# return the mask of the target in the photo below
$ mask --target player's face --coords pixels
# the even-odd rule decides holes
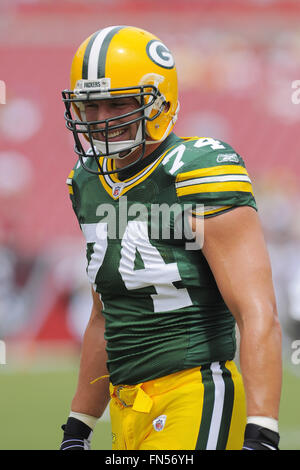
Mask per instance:
[[[90,101],[85,106],[85,112],[87,121],[97,121],[115,118],[117,118],[109,123],[110,126],[116,126],[128,122],[128,125],[123,126],[109,131],[106,137],[105,124],[96,124],[92,126],[92,129],[102,129],[94,135],[94,138],[101,141],[105,141],[108,136],[108,142],[114,142],[128,140],[134,140],[136,136],[137,131],[140,121],[136,122],[130,124],[129,122],[141,115],[138,112],[122,118],[118,117],[118,116],[133,112],[140,107],[138,101],[133,97],[119,97],[121,98],[108,99],[97,101]]]

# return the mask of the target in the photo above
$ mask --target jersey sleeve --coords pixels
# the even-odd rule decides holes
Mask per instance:
[[[78,219],[77,209],[76,198],[74,192],[73,178],[74,174],[74,168],[69,174],[67,178],[66,183],[68,188],[69,194],[73,209],[76,215],[77,219]]]
[[[253,192],[252,183],[243,160],[241,156],[234,152],[232,148],[225,144],[221,151],[211,150],[203,154],[201,154],[186,166],[184,166],[184,171],[177,174],[175,184],[177,196],[181,202],[196,205],[193,214],[197,216],[212,217],[220,214],[239,206],[249,206],[257,210],[256,202]]]

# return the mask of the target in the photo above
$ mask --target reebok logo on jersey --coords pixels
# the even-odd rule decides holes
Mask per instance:
[[[164,428],[167,416],[165,415],[160,415],[160,416],[153,420],[153,427],[155,431],[162,431]]]
[[[229,162],[239,163],[239,158],[237,154],[235,153],[231,153],[233,154],[219,154],[217,157],[217,161],[218,163]]]

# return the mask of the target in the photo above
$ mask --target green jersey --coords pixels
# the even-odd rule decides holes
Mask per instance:
[[[152,154],[139,163],[134,173],[111,174],[97,176],[86,172],[78,162],[67,179],[72,204],[87,244],[87,273],[90,281],[101,298],[106,327],[105,331],[110,379],[113,384],[134,384],[215,361],[232,360],[235,354],[235,322],[219,291],[209,266],[201,251],[201,239],[192,232],[185,216],[192,213],[201,224],[204,218],[215,216],[238,206],[249,206],[256,208],[250,180],[241,157],[226,143],[209,138],[181,138],[172,133]],[[113,169],[114,161],[102,158],[103,169],[109,171]]]

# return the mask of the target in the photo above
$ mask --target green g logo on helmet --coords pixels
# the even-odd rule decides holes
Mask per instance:
[[[157,65],[158,65],[164,68],[170,69],[174,68],[175,64],[174,58],[173,58],[172,54],[168,48],[159,40],[154,39],[150,41],[147,45],[146,49],[148,57]]]

